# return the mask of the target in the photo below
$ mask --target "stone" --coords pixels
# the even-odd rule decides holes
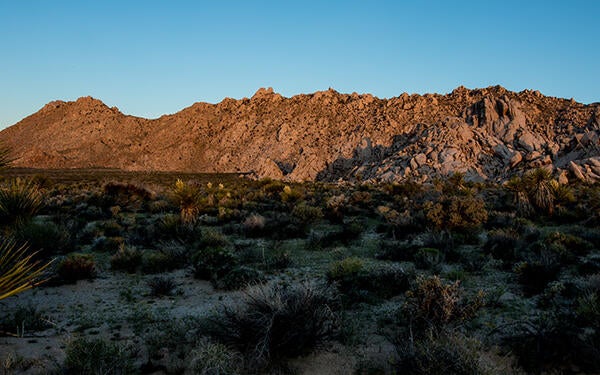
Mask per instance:
[[[522,155],[519,151],[515,151],[513,155],[511,156],[509,160],[509,164],[510,168],[513,168],[523,160],[523,156]]]
[[[586,182],[587,180],[583,172],[579,166],[572,161],[570,161],[569,164],[569,168],[576,178],[582,181]]]

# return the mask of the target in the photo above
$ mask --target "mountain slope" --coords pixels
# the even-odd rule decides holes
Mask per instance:
[[[600,178],[600,104],[585,105],[569,100],[543,96],[538,92],[528,90],[518,93],[496,86],[483,89],[469,90],[460,86],[448,95],[403,95],[389,99],[379,99],[370,95],[344,94],[331,90],[285,98],[269,89],[261,89],[250,99],[226,99],[217,104],[197,103],[177,113],[150,120],[126,115],[88,96],[73,102],[52,101],[39,111],[0,133],[0,140],[12,147],[17,166],[41,168],[71,168],[106,167],[130,170],[148,170],[214,172],[254,172],[260,176],[298,180],[355,178],[391,181],[406,178],[424,179],[455,172],[465,172],[469,178],[502,180],[521,170],[546,165],[571,176],[592,181]]]

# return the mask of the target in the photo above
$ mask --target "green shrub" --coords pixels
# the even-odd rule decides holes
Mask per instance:
[[[222,277],[231,271],[238,263],[238,257],[232,251],[227,248],[221,247],[211,247],[200,248],[193,256],[192,260],[194,267],[194,274],[196,278],[207,280],[216,280]]]
[[[333,337],[336,331],[338,302],[333,290],[311,283],[284,285],[272,284],[254,287],[247,290],[241,304],[225,305],[212,319],[213,326],[212,333],[217,340],[238,350],[245,356],[247,368],[259,371],[274,362],[308,353],[318,344]]]
[[[238,289],[264,281],[264,275],[259,271],[251,267],[245,266],[236,266],[218,279],[212,279],[213,285],[219,289],[230,290]]]
[[[230,245],[230,241],[223,233],[217,230],[212,229],[202,230],[202,235],[198,245],[199,248],[210,247],[226,247]]]
[[[71,253],[57,265],[57,273],[61,281],[68,283],[75,283],[77,280],[92,279],[96,276],[96,262],[91,254]]]
[[[329,282],[335,283],[345,298],[345,302],[350,304],[360,302],[374,302],[378,299],[383,298],[389,298],[407,290],[409,286],[410,275],[405,269],[397,265],[391,264],[375,264],[365,265],[363,260],[359,258],[351,257],[332,264],[327,274]]]
[[[20,241],[28,244],[32,252],[38,252],[39,258],[46,258],[55,254],[63,254],[69,252],[73,247],[69,233],[63,228],[50,221],[42,221],[32,220],[18,228],[14,236]]]
[[[344,279],[349,278],[356,277],[360,271],[364,268],[364,262],[362,259],[355,257],[351,257],[336,262],[331,265],[327,275],[329,279],[335,281]]]
[[[462,232],[471,232],[477,229],[487,221],[488,216],[484,201],[480,198],[472,196],[451,196],[447,197],[443,197],[437,202],[427,202],[424,207],[428,221],[436,228],[438,229]]]
[[[297,204],[292,211],[292,216],[294,219],[300,226],[305,227],[317,221],[323,217],[322,210],[318,207],[309,206],[306,202],[302,202]]]
[[[129,273],[135,273],[137,269],[141,266],[143,257],[142,252],[133,247],[122,245],[119,248],[118,252],[111,256],[110,260],[111,268],[114,270],[121,270],[125,271]]]
[[[115,343],[107,342],[101,339],[76,338],[68,343],[65,352],[66,356],[64,366],[66,374],[92,374],[96,375],[113,374],[118,375],[123,374],[131,374],[135,373],[132,359],[131,350]]]

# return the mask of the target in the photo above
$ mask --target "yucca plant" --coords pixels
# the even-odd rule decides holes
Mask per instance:
[[[10,181],[4,186],[0,188],[0,224],[11,226],[14,225],[19,225],[25,222],[37,214],[43,204],[43,197],[37,185],[33,181],[17,178]]]
[[[523,180],[528,190],[530,199],[534,206],[549,213],[551,215],[553,213],[554,205],[554,194],[552,174],[550,170],[543,168],[538,168],[525,174]]]
[[[0,300],[11,296],[29,289],[42,283],[47,280],[42,279],[43,271],[49,266],[51,262],[42,264],[38,261],[33,261],[34,253],[28,254],[28,247],[24,245],[17,248],[14,242],[7,240],[3,240],[0,244]]]
[[[171,199],[180,207],[180,215],[182,223],[192,225],[196,223],[200,209],[200,202],[201,194],[200,189],[184,182],[180,179],[178,179],[171,193]]]
[[[505,188],[513,193],[513,201],[516,206],[519,213],[525,216],[527,216],[533,213],[533,207],[530,201],[528,196],[526,183],[524,182],[522,178],[515,176],[505,183]]]

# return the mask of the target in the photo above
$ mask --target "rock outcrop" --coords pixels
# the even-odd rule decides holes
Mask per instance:
[[[449,94],[403,95],[388,99],[379,99],[371,95],[343,94],[331,90],[286,98],[269,89],[259,89],[251,99],[225,99],[217,104],[197,103],[177,113],[152,120],[124,115],[116,108],[109,108],[100,101],[89,97],[72,102],[57,101],[49,103],[36,113],[0,132],[0,140],[13,149],[16,166],[42,168],[79,168],[100,167],[140,170],[212,172],[252,172],[259,177],[295,180],[367,179],[381,181],[399,181],[410,177],[421,181],[462,171],[469,179],[501,181],[516,173],[536,167],[552,168],[563,180],[578,179],[588,182],[600,181],[600,103],[585,105],[571,100],[547,97],[536,91],[511,92],[499,86],[472,90],[460,87]]]

